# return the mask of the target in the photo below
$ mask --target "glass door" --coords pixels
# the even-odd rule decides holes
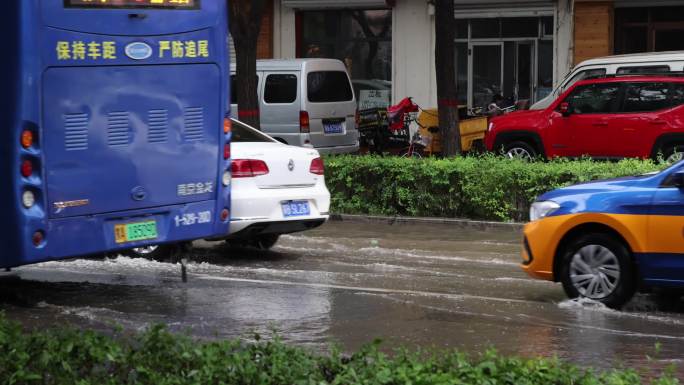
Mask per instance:
[[[516,84],[515,101],[524,100],[531,100],[533,95],[534,85],[534,42],[516,42]]]
[[[494,43],[470,43],[469,77],[468,81],[469,85],[468,105],[470,108],[487,107],[491,102],[495,94],[501,94],[503,85],[503,42],[498,42]]]

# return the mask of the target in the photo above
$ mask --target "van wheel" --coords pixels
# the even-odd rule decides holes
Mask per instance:
[[[669,146],[665,148],[662,152],[663,157],[666,164],[673,164],[680,161],[684,158],[684,145],[672,145],[674,146]]]
[[[504,146],[503,153],[507,157],[513,159],[519,159],[527,161],[530,161],[537,157],[537,152],[534,147],[526,142],[522,141],[515,141],[509,143]]]
[[[619,309],[632,298],[636,290],[636,278],[635,269],[630,257],[630,253],[623,244],[610,235],[599,233],[594,233],[582,236],[569,243],[562,255],[560,277],[565,293],[571,298],[583,297],[600,302],[611,308]]]

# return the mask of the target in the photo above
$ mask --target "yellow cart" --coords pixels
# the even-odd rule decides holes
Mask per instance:
[[[484,116],[468,117],[464,119],[459,119],[459,125],[461,136],[461,148],[463,152],[469,152],[483,147],[484,139],[488,124],[488,118]],[[439,130],[439,122],[437,109],[428,109],[426,110],[421,110],[417,121],[420,127],[420,134],[426,144],[424,153],[429,155],[434,154],[438,154],[442,152],[441,136]]]

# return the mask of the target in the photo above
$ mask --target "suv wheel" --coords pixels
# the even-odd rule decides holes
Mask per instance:
[[[624,245],[613,237],[603,233],[595,233],[582,236],[571,242],[566,248],[562,255],[560,278],[566,293],[570,298],[584,297],[600,302],[609,307],[618,309],[632,298],[636,290],[635,270],[630,257],[630,253]]]
[[[515,141],[507,144],[504,147],[503,153],[509,158],[514,159],[519,159],[523,160],[530,161],[537,157],[537,151],[531,145],[526,142],[522,141]]]
[[[670,146],[665,148],[663,152],[664,159],[667,164],[673,164],[684,159],[684,146],[680,145]]]

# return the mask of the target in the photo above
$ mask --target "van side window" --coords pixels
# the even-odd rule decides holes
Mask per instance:
[[[566,91],[569,88],[574,84],[579,81],[590,78],[600,78],[605,77],[606,73],[606,69],[600,68],[602,69],[591,69],[579,72],[574,76],[563,86],[562,92]]]
[[[293,74],[271,74],[266,77],[266,80],[264,94],[264,102],[270,104],[286,104],[293,103],[297,98],[297,76]]]
[[[570,111],[574,114],[609,113],[616,112],[617,108],[616,104],[620,87],[620,83],[605,83],[603,84],[590,84],[577,87],[565,100],[570,105]]]
[[[670,67],[666,65],[661,65],[659,66],[639,66],[625,67],[621,67],[617,70],[617,74],[657,74],[666,73],[670,72]]]
[[[347,74],[342,71],[317,71],[308,73],[307,81],[308,101],[316,103],[339,102],[349,101],[353,101],[353,94]]]
[[[230,82],[231,80],[230,92],[231,104],[236,104],[238,103],[237,98],[237,92],[234,90],[237,90],[237,85],[236,87],[237,82],[236,75],[231,75]],[[259,76],[257,74],[257,84],[258,85],[259,80]]]
[[[630,113],[633,112],[646,112],[655,111],[667,108],[671,106],[668,95],[673,84],[665,83],[627,83],[626,85],[624,102],[621,111]]]

